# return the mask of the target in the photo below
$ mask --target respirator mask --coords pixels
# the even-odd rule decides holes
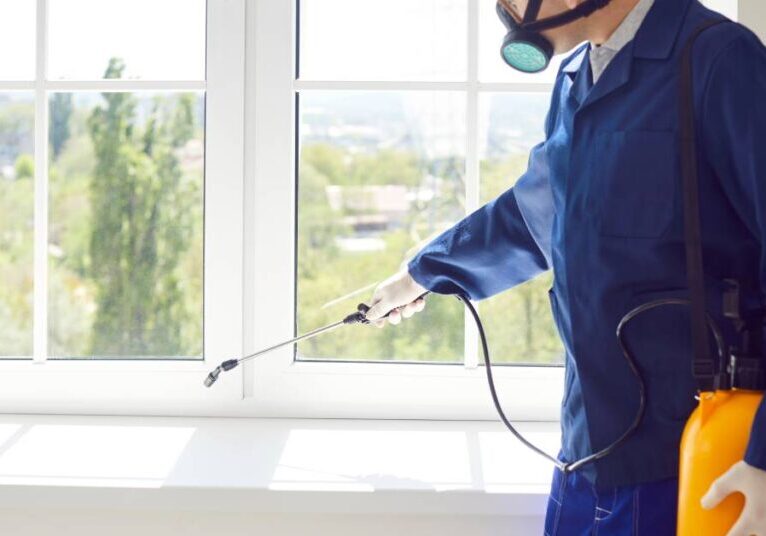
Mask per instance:
[[[609,4],[611,0],[586,0],[573,9],[559,14],[537,20],[543,0],[529,0],[522,18],[517,14],[512,5],[512,0],[498,0],[496,8],[498,15],[508,31],[503,41],[501,52],[503,60],[511,67],[525,73],[534,73],[543,71],[548,65],[553,55],[554,49],[552,43],[541,34],[542,31],[568,24],[580,18],[586,17]]]

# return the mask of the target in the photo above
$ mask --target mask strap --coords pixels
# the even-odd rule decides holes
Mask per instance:
[[[611,0],[587,0],[575,8],[560,14],[531,22],[526,22],[527,16],[522,24],[523,28],[532,32],[537,32],[567,24],[575,20],[589,16],[594,12],[607,6]],[[538,7],[541,1],[537,1]],[[533,1],[530,1],[530,7]]]
[[[542,0],[529,0],[523,17],[522,24],[525,25],[535,22],[539,14],[540,9]]]
[[[521,20],[520,16],[516,12],[514,8],[510,5],[509,0],[497,0],[497,7],[496,11],[501,18],[506,24],[508,27],[508,23],[521,24]]]

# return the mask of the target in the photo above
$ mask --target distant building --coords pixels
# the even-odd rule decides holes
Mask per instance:
[[[328,203],[332,210],[345,214],[343,222],[353,228],[355,235],[366,235],[383,232],[403,227],[405,219],[410,209],[411,203],[411,196],[406,186],[400,185],[378,185],[350,186],[330,185],[326,187]]]
[[[380,251],[385,249],[385,242],[382,237],[386,232],[404,227],[406,218],[411,208],[413,196],[407,187],[402,185],[381,185],[351,186],[329,185],[325,189],[329,206],[333,211],[343,214],[341,221],[352,229],[352,236],[336,237],[336,243],[341,250],[349,252],[361,252]]]

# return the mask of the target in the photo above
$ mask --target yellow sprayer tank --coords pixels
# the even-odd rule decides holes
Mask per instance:
[[[682,438],[680,452],[678,536],[725,536],[736,521],[744,505],[744,497],[738,493],[732,494],[712,510],[703,510],[700,501],[712,483],[735,463],[743,459],[749,438],[753,420],[763,395],[761,391],[733,390],[718,390],[701,393],[698,405],[687,422]]]

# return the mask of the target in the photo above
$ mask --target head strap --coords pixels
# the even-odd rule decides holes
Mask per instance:
[[[529,0],[527,6],[523,19],[522,24],[524,25],[532,23],[536,20],[539,14],[540,8],[543,0]]]
[[[587,17],[594,12],[607,6],[611,0],[586,0],[573,9],[540,20],[536,20],[543,0],[529,0],[523,17],[519,24],[525,29],[532,32],[537,32],[567,24],[577,19]],[[510,0],[498,0],[503,7],[513,18],[518,20],[518,16],[510,4]]]

